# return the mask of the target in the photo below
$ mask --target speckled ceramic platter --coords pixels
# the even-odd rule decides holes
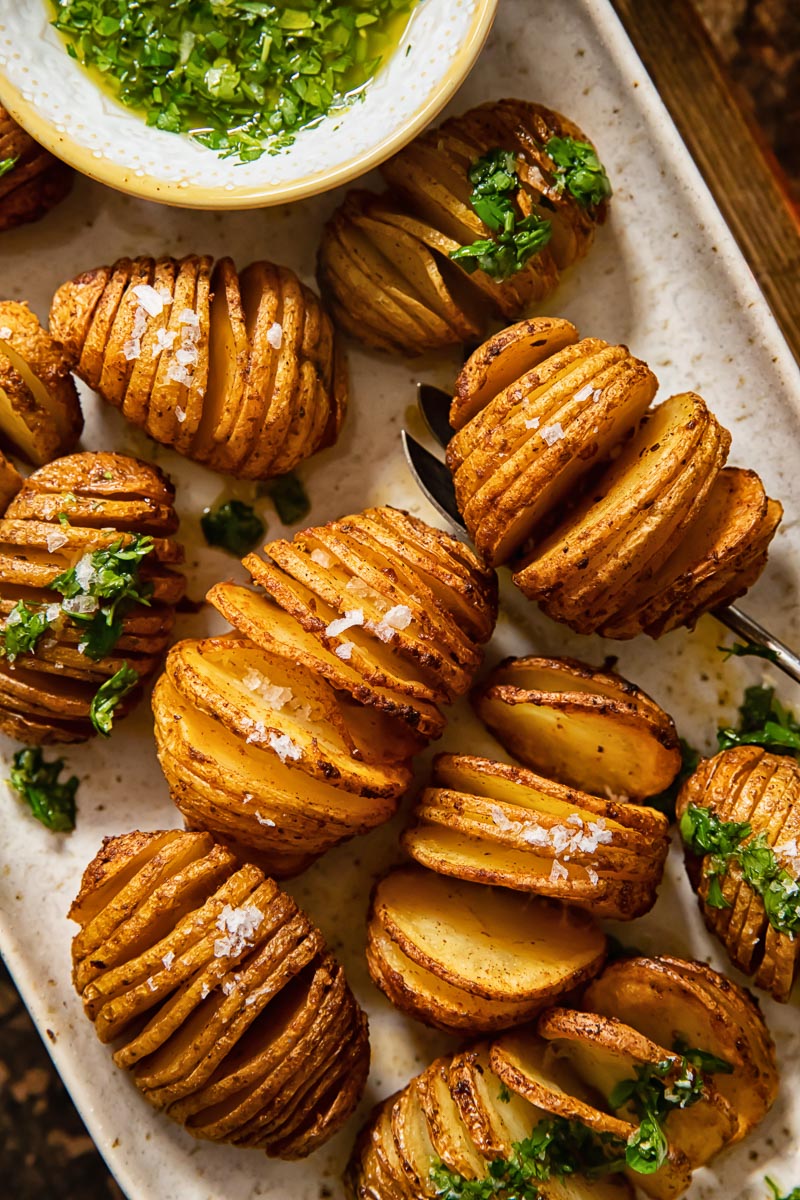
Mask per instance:
[[[487,49],[451,106],[456,112],[489,97],[515,94],[541,100],[572,115],[597,142],[616,189],[611,218],[586,262],[571,272],[549,308],[574,320],[582,332],[625,342],[657,371],[663,396],[688,388],[699,390],[734,435],[731,460],[754,466],[787,512],[766,572],[745,605],[788,642],[800,643],[798,592],[800,378],[756,285],[609,4],[602,0],[503,0]],[[149,713],[145,706],[106,742],[69,750],[68,766],[81,776],[79,823],[74,835],[59,839],[34,823],[10,796],[4,798],[0,922],[4,954],[96,1141],[131,1200],[342,1200],[339,1176],[359,1123],[369,1107],[426,1064],[444,1039],[396,1014],[371,986],[363,959],[364,917],[372,877],[397,857],[397,836],[405,814],[387,826],[330,854],[290,886],[341,954],[358,997],[370,1012],[374,1064],[362,1110],[330,1145],[304,1164],[273,1163],[257,1153],[199,1144],[147,1107],[96,1039],[69,984],[69,906],[82,870],[105,834],[178,823],[154,754]],[[28,298],[43,317],[55,286],[82,269],[124,254],[198,251],[232,254],[243,264],[258,255],[288,262],[311,282],[319,226],[340,197],[334,193],[288,207],[240,214],[185,213],[130,199],[83,179],[65,204],[41,224],[2,237],[0,295]],[[618,654],[620,668],[672,712],[682,733],[710,749],[718,720],[731,718],[743,686],[774,669],[756,660],[724,662],[715,648],[726,635],[711,617],[692,634],[676,633],[660,642],[607,643],[571,635],[539,615],[504,579],[503,611],[488,659],[528,651],[568,653],[597,661]],[[422,437],[409,411],[418,377],[449,387],[455,361],[391,361],[352,351],[353,404],[342,442],[302,469],[316,523],[379,501],[405,506],[437,524],[437,517],[416,492],[400,453],[399,430],[405,421]],[[800,1112],[798,1015],[796,1005],[780,1007],[764,997],[763,1007],[778,1043],[784,1082],[779,1101],[757,1133],[694,1178],[692,1198],[764,1197],[765,1172],[792,1186],[800,1181]],[[222,479],[155,447],[88,394],[85,447],[112,447],[156,458],[176,479],[192,596],[199,599],[212,581],[238,573],[234,560],[201,544],[198,516],[225,488]],[[623,939],[646,950],[700,957],[725,970],[725,958],[705,932],[674,848],[657,905],[650,916],[621,930]],[[442,746],[498,752],[462,705],[454,711]],[[178,635],[200,634],[213,626],[206,611],[179,619]],[[259,500],[274,536],[280,533],[278,518]],[[785,700],[799,700],[781,680]]]

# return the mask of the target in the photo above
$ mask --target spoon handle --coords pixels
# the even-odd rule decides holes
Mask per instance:
[[[713,615],[723,624],[738,635],[757,645],[765,647],[772,652],[775,664],[786,674],[800,684],[800,656],[747,614],[734,604],[714,611]]]

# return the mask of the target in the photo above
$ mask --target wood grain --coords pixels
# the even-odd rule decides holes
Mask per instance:
[[[800,363],[800,223],[779,165],[754,121],[746,115],[700,17],[689,0],[611,0],[618,15],[713,194],[767,300],[792,351]]]

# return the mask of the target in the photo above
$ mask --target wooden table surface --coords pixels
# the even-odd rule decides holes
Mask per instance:
[[[719,204],[794,351],[800,361],[800,226],[779,166],[760,129],[742,110],[733,85],[694,6],[687,0],[612,0],[636,47]],[[8,977],[0,963],[0,1173],[4,1194],[22,1200],[57,1196],[59,1200],[121,1200],[121,1193],[92,1145]],[[743,14],[752,15],[763,55],[760,71],[768,83],[772,65],[782,59],[800,65],[800,0],[696,0],[707,14],[725,19],[725,37],[730,49],[740,57],[747,52],[737,35]],[[770,124],[792,151],[800,151],[783,117],[779,92],[777,107],[773,103]],[[800,197],[800,152],[796,153],[797,193]]]

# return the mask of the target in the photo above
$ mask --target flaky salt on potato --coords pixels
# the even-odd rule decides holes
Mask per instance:
[[[496,579],[462,543],[399,510],[381,506],[266,544],[267,559],[253,553],[243,560],[260,592],[228,582],[213,586],[207,598],[237,631],[229,636],[180,643],[172,649],[152,698],[159,755],[174,800],[191,828],[207,828],[248,855],[259,854],[273,875],[294,875],[330,847],[389,819],[410,780],[410,757],[443,731],[446,718],[438,705],[466,692],[481,661],[481,644],[490,638],[496,615]]]
[[[115,678],[128,678],[114,706],[114,717],[122,717],[142,695],[137,683],[156,671],[171,634],[175,610],[186,584],[177,568],[183,560],[182,548],[171,537],[178,525],[172,484],[158,468],[139,460],[110,452],[85,452],[61,458],[37,470],[25,480],[0,520],[0,728],[9,735],[30,744],[83,741],[98,731],[92,706],[101,688]]]
[[[152,438],[215,470],[242,478],[263,479],[287,473],[303,460],[336,441],[345,413],[347,398],[346,366],[330,321],[317,296],[289,269],[259,260],[238,274],[230,258],[190,255],[182,259],[141,257],[90,270],[61,286],[52,300],[50,330],[61,343],[76,374]]]
[[[734,965],[780,1002],[788,1002],[800,965],[798,878],[800,871],[800,765],[793,757],[773,755],[760,747],[743,745],[728,749],[701,764],[680,790],[677,807],[690,876],[707,926],[723,943]]]
[[[757,578],[783,511],[752,471],[725,467],[731,437],[695,393],[682,393],[650,408],[658,384],[650,369],[623,347],[580,336],[574,326],[559,318],[535,318],[507,328],[487,341],[469,358],[458,379],[450,416],[455,433],[447,449],[459,510],[478,550],[490,564],[511,563],[515,584],[550,616],[581,632],[627,639],[643,632],[656,637],[683,624],[692,627],[703,613],[739,597]]]
[[[589,915],[547,901],[449,878],[412,866],[392,870],[374,887],[368,924],[367,962],[374,982],[398,1008],[432,1026],[457,1033],[487,1032],[520,1024],[588,980],[601,969],[605,955],[605,936]]]
[[[62,349],[44,329],[25,303],[0,300],[0,436],[11,450],[37,467],[73,450],[83,429],[83,418],[76,387]]]
[[[590,1011],[625,1021],[654,1042],[675,1049],[697,1046],[726,1063],[730,1069],[714,1075],[715,1087],[733,1108],[738,1122],[734,1140],[742,1139],[762,1120],[776,1099],[778,1084],[775,1047],[756,1000],[744,989],[701,962],[687,961],[668,956],[623,958],[609,964],[585,991],[583,1003]]]
[[[288,895],[253,865],[238,866],[232,854],[206,833],[171,831],[133,832],[107,840],[87,868],[69,916],[81,927],[72,944],[73,982],[101,1042],[114,1044],[114,1063],[127,1072],[146,1099],[198,1138],[264,1150],[269,1155],[293,1160],[308,1155],[338,1130],[360,1100],[370,1063],[367,1023],[322,935]]]
[[[554,111],[528,101],[511,99],[487,102],[420,135],[380,168],[389,190],[380,196],[360,189],[349,192],[324,229],[319,253],[318,277],[337,323],[357,340],[390,353],[418,354],[481,337],[491,316],[511,321],[555,290],[561,272],[585,254],[606,215],[610,188],[591,144],[573,123]],[[488,225],[472,200],[474,169],[488,154],[500,172],[484,188],[516,215],[516,223],[526,221],[540,231],[535,254],[499,249],[497,228]],[[482,244],[484,253],[465,262],[460,250]],[[593,163],[578,179],[579,159]]]
[[[654,905],[669,845],[667,818],[656,810],[573,790],[526,769],[472,756],[443,754],[435,758],[432,785],[421,794],[413,814],[413,824],[403,833],[403,846],[424,867],[452,877],[536,894],[590,910],[597,915],[625,921],[641,915]]]
[[[43,148],[20,126],[14,121],[8,111],[0,103],[0,232],[40,219],[65,197],[71,189],[75,174],[70,168]]]
[[[679,741],[673,720],[644,692],[615,672],[594,668],[574,659],[533,657],[509,658],[499,664],[473,693],[473,704],[479,717],[512,755],[539,774],[595,795],[640,801],[664,791],[673,781],[681,766]]]

